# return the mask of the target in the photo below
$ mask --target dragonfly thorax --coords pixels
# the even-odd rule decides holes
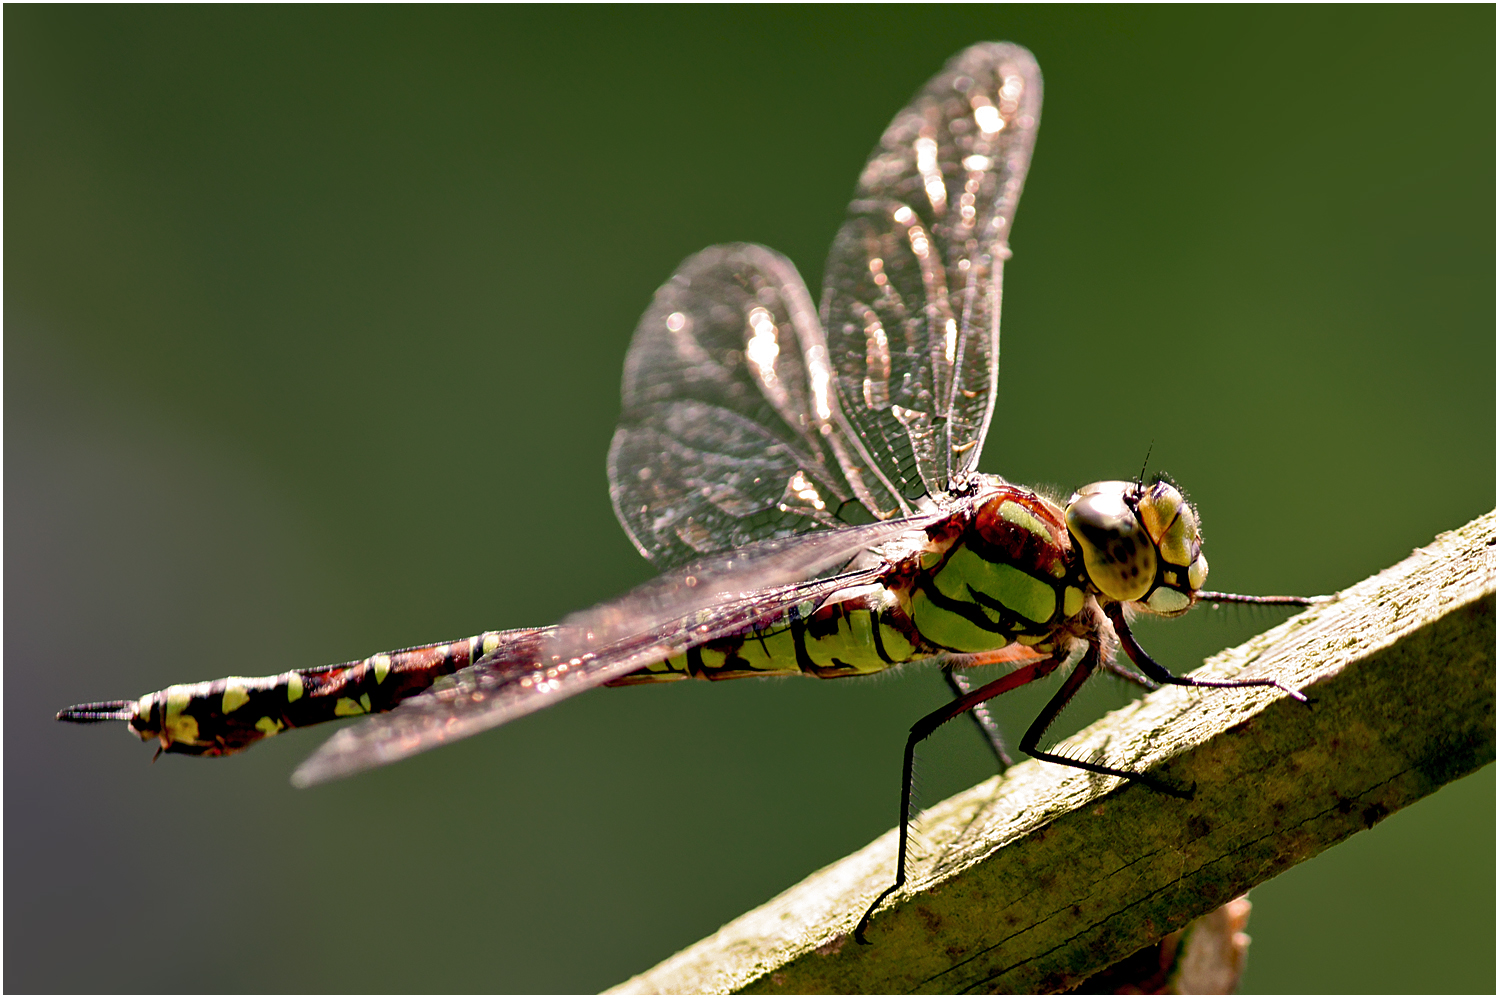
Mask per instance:
[[[1201,551],[1201,540],[1196,512],[1179,490],[1165,480],[1146,484],[1105,480],[1082,487],[1070,499],[1065,510],[1068,530],[1081,554],[1090,583],[1107,599],[1134,603],[1157,614],[1176,615],[1189,609],[1207,577],[1208,565]]]

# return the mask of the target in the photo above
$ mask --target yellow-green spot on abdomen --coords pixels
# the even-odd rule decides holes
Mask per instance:
[[[190,687],[177,685],[168,688],[165,692],[164,714],[169,717],[181,714],[193,699],[193,694]]]
[[[874,640],[874,626],[873,615],[869,609],[852,609],[837,618],[838,629],[834,633],[818,637],[807,634],[805,640],[806,652],[815,664],[830,669],[840,663],[862,673],[879,671],[887,667],[887,663],[879,656]]]
[[[197,720],[189,715],[177,714],[165,720],[163,727],[172,741],[187,744],[197,744],[199,729]]]
[[[483,636],[482,648],[484,654],[494,651],[499,645],[499,634],[492,632],[486,632]]]
[[[743,642],[737,655],[747,663],[750,670],[757,672],[772,672],[793,673],[801,671],[797,664],[795,641],[789,628],[782,628],[774,632],[749,636]]]
[[[221,703],[221,712],[227,715],[250,701],[250,696],[244,681],[241,677],[230,677],[222,696]]]
[[[367,713],[367,708],[358,701],[347,697],[341,697],[335,702],[334,716],[352,716]],[[368,700],[367,696],[361,699]]]
[[[371,657],[368,662],[372,667],[376,684],[381,684],[389,673],[391,662],[390,656],[385,654],[380,654]]]
[[[163,722],[162,727],[172,741],[190,744],[196,743],[199,732],[197,719],[183,713],[193,699],[193,688],[185,686],[174,686],[167,689],[163,711]]]
[[[276,735],[283,729],[284,725],[281,721],[267,716],[263,716],[255,723],[255,729],[262,731],[267,738]]]
[[[297,701],[303,694],[304,690],[303,681],[301,675],[297,673],[291,673],[287,685],[287,703]]]

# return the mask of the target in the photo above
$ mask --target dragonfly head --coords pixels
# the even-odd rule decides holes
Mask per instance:
[[[1134,482],[1108,481],[1090,484],[1075,492],[1065,508],[1068,531],[1083,556],[1084,567],[1093,585],[1109,600],[1135,603],[1144,609],[1163,615],[1177,615],[1189,609],[1207,577],[1208,565],[1202,553],[1198,519],[1194,508],[1174,485],[1161,479],[1147,485]]]

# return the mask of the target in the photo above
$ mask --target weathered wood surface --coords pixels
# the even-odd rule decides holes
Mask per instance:
[[[925,811],[911,885],[882,908],[868,930],[873,946],[859,946],[848,937],[868,902],[894,878],[894,830],[618,988],[615,993],[795,992],[1050,992],[1066,989],[1251,888],[1495,759],[1495,518],[1492,512],[1418,550],[1411,557],[1246,643],[1211,658],[1197,675],[1223,678],[1272,675],[1307,692],[1316,702],[1310,709],[1274,691],[1162,689],[1107,717],[1063,744],[1070,755],[1103,758],[1197,787],[1193,800],[1175,799],[1117,780],[1029,761]]]

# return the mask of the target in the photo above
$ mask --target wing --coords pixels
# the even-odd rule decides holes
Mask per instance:
[[[994,404],[997,375],[1000,280],[1007,239],[1039,122],[1041,75],[1028,51],[1013,45],[984,44],[961,53],[895,118],[863,172],[848,218],[832,248],[820,322],[791,261],[753,244],[713,247],[688,259],[656,296],[637,328],[626,362],[622,416],[609,457],[611,493],[619,520],[642,554],[664,567],[681,565],[708,553],[851,521],[911,514],[917,496],[942,497],[975,469]]]
[[[712,247],[688,258],[659,290],[638,325],[626,359],[622,389],[623,412],[608,455],[611,496],[620,522],[643,555],[665,568],[685,564],[706,554],[814,529],[908,513],[889,483],[871,470],[837,405],[825,339],[804,283],[790,260],[764,247],[742,244]]]
[[[962,487],[976,467],[995,403],[1003,261],[1010,255],[1007,242],[1039,125],[1042,90],[1040,71],[1028,50],[1008,43],[983,43],[961,52],[895,117],[863,171],[847,219],[835,239],[825,271],[822,314],[843,411],[869,455],[907,498],[924,493],[937,498]]]
[[[620,599],[574,615],[556,627],[505,633],[506,643],[438,687],[406,701],[390,713],[373,717],[336,733],[293,773],[293,784],[307,786],[385,764],[484,731],[703,643],[770,619],[798,604],[814,606],[835,590],[874,579],[883,569],[886,560],[874,550],[928,525],[937,515],[927,515],[825,531],[806,537],[771,539],[735,552],[704,559],[643,585]]]

